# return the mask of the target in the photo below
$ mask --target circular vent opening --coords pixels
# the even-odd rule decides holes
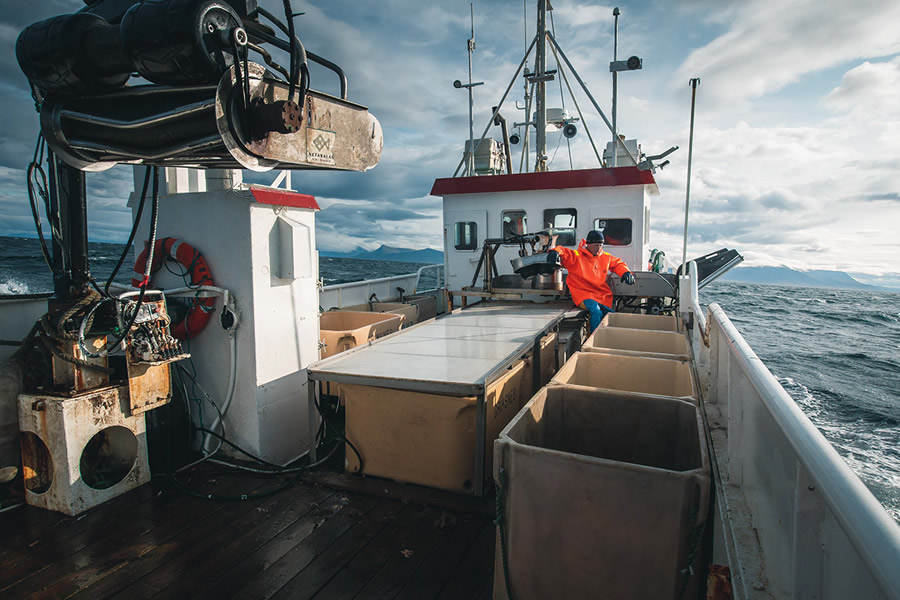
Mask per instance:
[[[115,485],[124,479],[131,470],[136,460],[138,444],[135,436],[129,429],[119,426],[113,426],[100,431],[92,437],[83,450],[80,460],[80,470],[83,481],[90,487],[96,489],[106,489]]]

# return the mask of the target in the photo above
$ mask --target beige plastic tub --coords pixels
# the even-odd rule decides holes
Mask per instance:
[[[551,380],[551,384],[565,384],[633,393],[637,394],[669,397],[698,399],[690,362],[652,357],[617,355],[598,352],[580,352],[573,355]]]
[[[406,297],[405,301],[410,304],[416,306],[418,310],[418,315],[416,323],[419,323],[432,318],[435,318],[437,313],[437,300],[435,296],[429,295],[423,295],[421,296]]]
[[[418,308],[414,305],[405,303],[383,302],[374,302],[370,304],[367,303],[339,308],[343,311],[369,312],[382,313],[391,313],[399,315],[403,317],[401,327],[405,327],[414,324],[418,322]]]
[[[547,384],[556,372],[557,362],[557,340],[558,336],[556,332],[551,332],[542,337],[540,346],[541,376],[538,387],[534,388],[531,358],[531,351],[528,352],[524,358],[527,366],[526,381],[526,389],[528,392],[522,399],[520,406],[524,405],[537,389]]]
[[[681,360],[686,360],[691,356],[686,336],[680,333],[668,331],[632,329],[614,327],[598,327],[582,346],[582,351],[596,351],[616,354],[633,355],[640,355],[661,358],[671,358]]]
[[[320,314],[320,342],[325,345],[320,349],[320,358],[324,359],[359,345],[398,331],[402,320],[401,316],[389,313],[380,313],[345,311],[329,311]]]
[[[698,409],[691,403],[675,399],[636,397],[606,391],[564,386],[546,386],[535,395],[502,432],[494,446],[494,479],[500,483],[503,469],[502,501],[511,595],[518,600],[557,598],[650,599],[677,599],[688,560],[692,532],[698,531],[707,512],[710,482],[709,467]],[[509,598],[504,579],[501,541],[498,534],[495,554],[494,599]],[[697,597],[697,580],[689,581],[686,597]]]
[[[674,332],[679,330],[678,325],[678,318],[674,316],[653,315],[649,315],[633,313],[608,313],[601,322],[600,327],[617,327],[635,329],[670,331]]]
[[[346,439],[355,446],[362,458],[363,474],[469,494],[474,491],[476,439],[476,400],[475,396],[459,397],[342,383],[339,388],[341,401],[345,403]],[[522,398],[531,388],[531,372],[520,359],[488,388],[485,396],[486,410],[485,476],[490,475],[493,461],[492,443],[522,405]],[[348,446],[346,450],[346,471],[360,472],[360,464],[355,452]]]

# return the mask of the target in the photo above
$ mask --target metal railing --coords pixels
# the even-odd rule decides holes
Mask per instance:
[[[416,277],[416,281],[414,289],[414,293],[439,290],[444,287],[444,267],[440,264],[421,266],[417,271]],[[436,282],[434,286],[424,290],[420,288],[423,274],[431,270],[435,270],[435,276]]]
[[[402,288],[409,293],[415,287],[418,275],[415,273],[396,276],[324,286],[319,294],[320,306],[325,310],[329,309],[366,303],[373,294],[381,301],[400,297],[397,288]]]
[[[702,322],[694,284],[689,306],[694,314],[693,346],[700,379],[705,385],[704,402],[719,473],[717,477],[719,512],[727,522],[725,534],[736,598],[900,598],[900,528],[760,360],[718,305],[710,304],[706,323]],[[694,283],[697,269],[688,269]]]

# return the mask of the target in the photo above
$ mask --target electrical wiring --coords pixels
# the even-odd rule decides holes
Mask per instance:
[[[83,319],[79,328],[78,343],[84,355],[90,358],[98,358],[108,355],[110,349],[115,349],[124,341],[135,322],[140,311],[149,280],[150,271],[153,260],[153,255],[157,232],[159,201],[159,185],[158,167],[152,167],[152,196],[150,234],[147,263],[145,268],[143,281],[141,283],[139,295],[130,318],[124,317],[128,321],[127,326],[123,327],[121,334],[113,343],[108,343],[105,349],[97,353],[92,352],[86,347],[84,335],[86,325],[97,308],[110,298],[105,298],[100,300]],[[126,313],[127,307],[122,309],[122,315]]]
[[[179,472],[196,465],[207,460],[220,451],[225,432],[224,417],[223,413],[211,397],[196,379],[196,374],[192,374],[188,372],[187,368],[180,364],[176,364],[182,374],[186,376],[192,381],[192,385],[197,387],[218,415],[217,422],[221,428],[222,434],[219,444],[214,450],[209,450],[207,446],[209,439],[209,435],[205,436],[202,446],[204,454],[201,458],[178,469]],[[202,415],[201,413],[200,427],[195,427],[195,431],[202,432],[210,431],[202,428]]]
[[[0,513],[3,513],[26,505],[25,501],[20,503],[14,504],[6,507],[0,508]]]
[[[337,441],[331,449],[327,452],[325,456],[314,463],[292,467],[283,467],[259,458],[218,434],[208,430],[198,429],[218,438],[225,444],[251,459],[259,463],[273,467],[270,469],[256,469],[219,460],[211,460],[210,462],[257,473],[267,473],[271,474],[288,473],[295,473],[305,471],[320,466],[328,461],[334,453],[342,444],[344,440]]]
[[[148,167],[145,174],[141,195],[135,219],[128,239],[120,257],[105,285],[103,295],[110,297],[109,290],[115,277],[126,259],[136,235],[143,212],[151,174],[151,169]]]

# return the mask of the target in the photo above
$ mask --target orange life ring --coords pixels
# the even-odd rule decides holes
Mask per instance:
[[[191,286],[206,285],[214,285],[209,268],[201,253],[186,242],[173,238],[166,237],[155,241],[153,259],[150,271],[151,275],[161,269],[163,258],[172,258],[180,263],[191,275]],[[182,340],[196,336],[203,330],[209,321],[214,308],[215,297],[195,297],[185,318],[171,326],[171,332],[174,337]],[[137,258],[134,266],[132,284],[135,288],[148,285],[150,281],[144,281],[144,271],[146,267],[148,250],[146,247]]]

